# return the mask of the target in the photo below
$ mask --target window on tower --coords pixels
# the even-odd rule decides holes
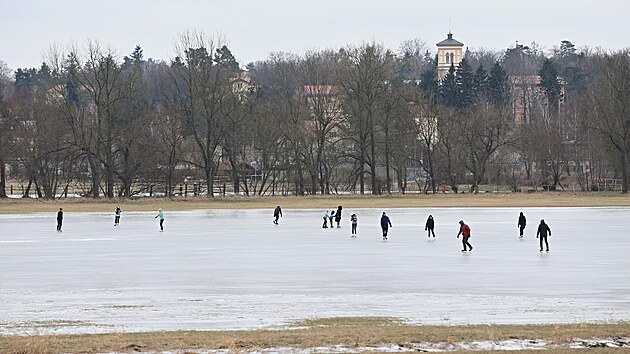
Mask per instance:
[[[450,62],[450,56],[448,52],[446,55],[446,63],[449,64]]]

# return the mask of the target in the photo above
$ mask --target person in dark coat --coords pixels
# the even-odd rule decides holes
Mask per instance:
[[[540,252],[544,251],[543,250],[543,241],[544,241],[546,248],[546,252],[549,252],[549,247],[547,239],[548,236],[551,236],[551,231],[549,227],[545,222],[543,218],[540,223],[538,229],[536,237],[538,239],[540,235]]]
[[[338,208],[335,214],[335,221],[337,225],[337,228],[340,228],[340,224],[342,213],[342,206],[338,206]]]
[[[275,219],[274,219],[273,223],[277,225],[278,223],[279,218],[282,217],[282,211],[280,206],[277,206],[274,210],[274,211],[273,215]]]
[[[115,221],[114,226],[118,226],[120,221],[121,212],[121,208],[118,206],[117,207],[115,210]]]
[[[431,216],[433,215],[429,215],[425,225],[425,231],[429,232],[428,233],[428,237],[431,237],[431,233],[435,238],[434,227],[434,218]]]
[[[57,232],[62,232],[63,214],[63,210],[64,209],[60,208],[57,214]]]
[[[388,232],[389,227],[393,227],[392,226],[390,219],[386,214],[387,213],[383,212],[380,222],[382,230],[383,236],[383,240],[387,240]]]
[[[519,237],[522,238],[523,238],[524,230],[526,226],[526,219],[522,211],[520,214],[518,221],[518,225],[520,233]]]
[[[459,220],[460,228],[457,238],[462,234],[462,238],[463,248],[462,252],[467,252],[467,248],[468,246],[471,252],[473,249],[472,245],[468,242],[469,239],[471,235],[471,231],[470,227],[466,224],[465,224],[463,220]]]

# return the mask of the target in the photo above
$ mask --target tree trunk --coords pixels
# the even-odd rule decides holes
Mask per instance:
[[[7,198],[6,189],[6,167],[4,159],[0,157],[0,198]]]
[[[207,162],[205,168],[206,182],[208,190],[207,193],[207,198],[214,198],[214,171],[212,167],[209,162]]]
[[[370,137],[371,163],[370,167],[371,171],[372,190],[372,194],[380,194],[380,191],[378,187],[378,182],[376,172],[376,148],[375,139],[374,124],[370,118]]]
[[[37,178],[33,178],[33,181],[35,185],[36,193],[38,198],[43,198],[42,192],[40,187],[37,181]]]
[[[33,180],[32,176],[29,176],[29,180],[26,188],[23,192],[22,198],[30,198],[30,191],[33,181]]]
[[[108,151],[106,157],[107,155],[106,177],[106,194],[108,198],[113,198],[114,196],[114,180],[113,157],[113,153],[110,151]]]
[[[622,176],[622,194],[627,194],[628,192],[628,155],[626,149],[624,149],[621,153]]]
[[[295,150],[295,156],[296,172],[297,176],[296,181],[296,194],[300,196],[304,196],[305,194],[304,178],[302,164],[300,163],[299,154],[299,150],[296,143]]]
[[[365,194],[365,153],[366,152],[362,151],[361,156],[359,160],[359,169],[360,189],[360,194],[363,195]]]
[[[232,149],[229,150],[228,159],[229,160],[231,167],[231,174],[233,185],[233,191],[237,196],[240,192],[240,175],[237,162]]]
[[[386,128],[385,141],[385,159],[386,177],[386,181],[387,193],[391,195],[391,186],[390,165],[389,149],[388,136],[388,131]]]
[[[92,174],[92,194],[93,198],[99,198],[100,195],[99,190],[99,179],[100,181],[99,173],[99,169],[97,165],[97,162],[95,158],[89,154],[88,155],[88,163],[90,166]]]

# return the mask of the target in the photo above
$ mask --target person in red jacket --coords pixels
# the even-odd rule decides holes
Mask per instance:
[[[274,210],[274,218],[275,218],[273,222],[277,225],[278,224],[278,220],[281,216],[282,218],[282,211],[280,206],[277,206]]]
[[[472,246],[468,241],[471,235],[471,231],[470,227],[466,224],[465,224],[463,220],[459,220],[460,227],[459,232],[457,236],[458,239],[461,234],[463,238],[462,237],[463,248],[462,252],[466,252],[468,247],[470,251],[474,250]]]

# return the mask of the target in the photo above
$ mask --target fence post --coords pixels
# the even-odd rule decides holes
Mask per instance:
[[[186,182],[185,187],[185,192],[184,196],[187,197],[188,191],[188,185]]]
[[[149,196],[152,197],[153,195],[153,185],[150,185],[149,188]]]

